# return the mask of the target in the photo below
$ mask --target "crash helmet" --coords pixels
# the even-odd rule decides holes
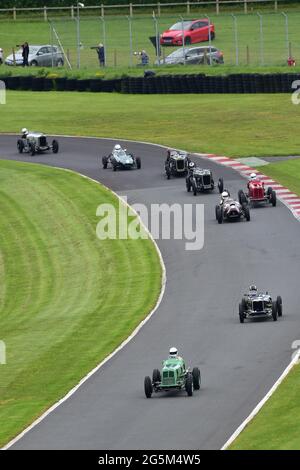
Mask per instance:
[[[195,165],[195,163],[193,162],[189,162],[189,166],[188,164],[189,169],[194,169]]]
[[[255,180],[257,177],[256,173],[251,173],[250,176],[250,180]]]
[[[121,150],[121,146],[118,144],[117,143],[114,147],[114,150],[118,151]]]
[[[256,293],[257,291],[257,287],[255,285],[251,285],[249,288],[249,291],[253,293]]]
[[[223,191],[221,195],[222,200],[224,200],[228,198],[229,196],[229,195],[228,191]]]
[[[28,135],[29,132],[28,132],[27,128],[22,128],[22,135]]]
[[[171,347],[169,351],[169,356],[172,358],[177,358],[178,354],[178,351],[176,347]]]

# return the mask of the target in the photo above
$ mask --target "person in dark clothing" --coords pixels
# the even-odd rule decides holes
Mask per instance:
[[[97,46],[91,48],[94,49],[95,49],[98,55],[98,56],[100,67],[104,67],[105,65],[105,49],[103,44],[101,43]]]
[[[26,42],[20,46],[18,44],[17,47],[21,47],[22,49],[23,64],[22,65],[23,67],[28,66],[29,66],[28,60],[29,54],[29,47],[28,42]]]

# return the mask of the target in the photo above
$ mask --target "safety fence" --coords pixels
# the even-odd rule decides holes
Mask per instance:
[[[85,18],[81,18],[79,22],[71,19],[61,18],[53,19],[47,23],[43,22],[23,22],[21,28],[18,22],[8,22],[0,25],[0,46],[4,51],[4,57],[10,55],[13,49],[17,51],[16,45],[28,40],[30,44],[50,44],[59,45],[65,54],[65,65],[71,68],[94,68],[99,67],[98,57],[96,51],[96,47],[101,42],[104,46],[105,51],[106,67],[134,67],[139,65],[140,59],[138,52],[145,50],[149,57],[149,67],[159,62],[158,58],[162,61],[179,48],[171,46],[157,48],[154,39],[175,23],[181,24],[183,17],[177,14],[158,16],[150,15],[140,17],[120,16]],[[210,22],[214,25],[215,33],[210,42],[192,43],[189,47],[208,45],[217,49],[223,54],[225,65],[274,66],[286,65],[290,55],[299,63],[300,59],[300,11],[287,13],[283,12],[273,13],[232,14],[206,15]]]
[[[12,90],[50,91],[109,92],[114,92],[134,94],[166,94],[191,93],[291,93],[293,81],[300,80],[300,74],[291,73],[289,74],[233,74],[226,76],[210,76],[203,74],[170,75],[135,77],[131,77],[108,80],[96,79],[54,78],[26,76],[14,77],[0,77],[5,82],[7,89]]]

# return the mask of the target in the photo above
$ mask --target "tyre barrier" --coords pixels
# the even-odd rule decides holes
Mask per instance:
[[[169,75],[138,77],[128,77],[120,79],[116,79],[104,80],[99,78],[87,79],[68,78],[60,77],[52,78],[32,76],[28,76],[0,77],[5,82],[7,89],[16,90],[49,91],[75,91],[108,92],[106,93],[117,92],[127,94],[176,94],[189,93],[202,94],[216,93],[220,94],[227,93],[293,93],[292,84],[295,80],[300,80],[300,74],[295,73],[283,74],[252,74],[233,74],[226,76],[219,75],[211,76],[203,74],[193,74]]]

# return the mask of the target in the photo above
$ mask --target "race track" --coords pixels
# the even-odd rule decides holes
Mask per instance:
[[[60,138],[61,152],[57,155],[19,156],[16,151],[16,136],[0,136],[1,158],[38,162],[72,169],[102,182],[117,192],[128,195],[128,203],[205,203],[205,244],[201,251],[184,251],[184,240],[157,241],[166,266],[167,282],[164,298],[157,312],[130,343],[82,386],[79,390],[14,445],[15,449],[219,449],[274,383],[291,359],[291,343],[300,336],[299,287],[300,261],[300,225],[285,206],[279,202],[276,208],[269,207],[252,209],[250,222],[216,224],[214,207],[218,198],[217,193],[195,197],[185,191],[184,179],[166,180],[163,174],[165,150],[157,146],[125,142],[124,146],[143,158],[141,171],[117,172],[102,169],[98,156],[109,153],[115,142],[109,140]],[[159,394],[148,400],[144,397],[143,382],[145,375],[152,375],[152,368],[159,368],[171,345],[176,346],[189,365],[201,367],[202,387],[191,399],[184,394]],[[238,302],[248,286],[252,283],[276,296],[280,294],[283,298],[283,318],[278,321],[257,321],[240,325],[238,317]],[[212,169],[216,180],[220,176],[224,176],[225,186],[234,196],[246,182],[233,170],[206,160],[201,164]],[[100,201],[95,201],[95,210]]]

